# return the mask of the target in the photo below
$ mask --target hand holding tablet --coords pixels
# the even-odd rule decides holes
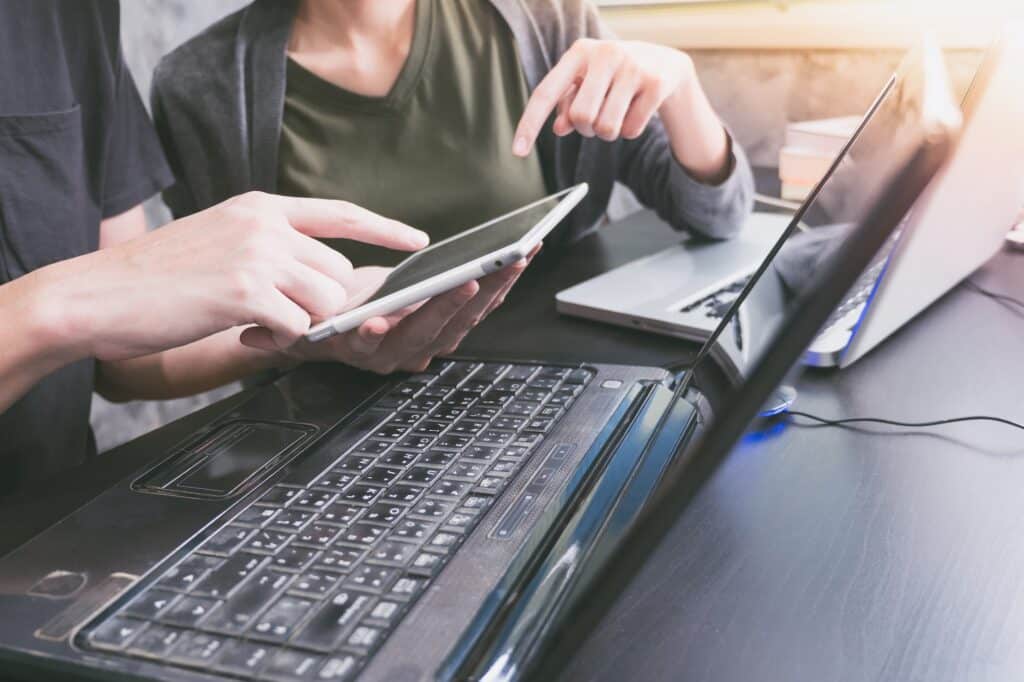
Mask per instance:
[[[408,307],[488,276],[530,256],[544,238],[587,193],[587,184],[580,184],[531,204],[417,252],[403,261],[376,285],[357,293],[352,302],[355,307],[313,326],[306,334],[307,341],[318,342],[340,333],[354,329],[372,318],[389,316]]]

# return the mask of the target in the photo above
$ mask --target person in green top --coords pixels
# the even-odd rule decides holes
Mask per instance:
[[[614,183],[622,182],[673,227],[721,239],[735,234],[752,207],[753,182],[749,165],[707,100],[691,59],[682,51],[647,43],[616,40],[589,1],[575,0],[257,0],[164,57],[154,77],[153,114],[178,182],[164,196],[176,215],[198,210],[226,194],[254,188],[294,195],[342,199],[418,227],[438,241],[547,194],[586,181],[590,194],[547,240],[556,253],[601,223]],[[468,329],[502,301],[518,272],[498,281],[482,282],[479,293],[451,317],[457,324],[424,334],[419,348],[403,343],[398,355],[378,352],[405,319],[371,320],[358,332],[331,341],[330,356],[375,370],[418,369],[433,356],[453,351]],[[394,264],[402,255],[370,245],[335,243],[358,267]]]
[[[548,194],[536,152],[521,158],[511,154],[516,122],[530,95],[512,43],[496,12],[486,2],[426,1],[383,3],[394,16],[393,44],[371,45],[382,53],[358,60],[360,35],[351,34],[351,56],[332,54],[330,46],[346,40],[332,31],[354,23],[334,12],[330,3],[303,3],[295,20],[286,68],[287,77],[278,156],[278,190],[286,195],[342,198],[427,232],[434,243]],[[349,241],[335,244],[355,265],[394,265],[404,256],[400,252]]]

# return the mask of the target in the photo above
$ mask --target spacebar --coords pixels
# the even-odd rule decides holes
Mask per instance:
[[[385,410],[370,409],[362,413],[335,435],[315,446],[313,451],[289,467],[289,472],[279,483],[306,486],[363,438],[373,432],[392,413]]]

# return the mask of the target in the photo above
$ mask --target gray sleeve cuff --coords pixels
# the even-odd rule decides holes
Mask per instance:
[[[730,174],[721,182],[713,185],[702,182],[692,177],[670,152],[669,186],[673,199],[674,214],[669,221],[678,229],[689,229],[705,236],[717,239],[725,239],[736,235],[752,211],[754,190],[753,174],[748,160],[741,147],[733,142],[733,137],[729,132],[730,142],[731,166]]]

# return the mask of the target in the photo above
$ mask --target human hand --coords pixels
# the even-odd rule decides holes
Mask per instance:
[[[517,128],[513,151],[517,156],[525,156],[530,150],[549,115],[557,109],[553,130],[560,137],[575,131],[587,137],[597,136],[610,142],[621,137],[633,139],[641,135],[652,117],[669,97],[694,79],[695,70],[691,59],[685,53],[673,48],[637,41],[581,39],[576,41],[538,85],[529,99]]]
[[[338,361],[380,374],[388,374],[394,371],[423,371],[435,357],[452,354],[466,335],[501,303],[539,249],[539,246],[527,257],[477,281],[470,282],[430,300],[388,316],[371,318],[358,328],[316,343],[303,340],[284,352],[296,360]],[[382,268],[358,268],[353,274],[363,287],[368,286],[375,290],[389,270]],[[242,335],[243,343],[265,348],[268,341],[265,331],[247,330]]]
[[[79,347],[79,355],[117,361],[179,346],[238,325],[257,325],[276,348],[289,348],[308,330],[312,318],[328,317],[343,309],[353,286],[351,262],[315,238],[346,238],[405,251],[420,249],[428,243],[428,235],[345,202],[284,197],[254,192],[234,198],[141,237],[101,251],[50,266],[33,273],[45,291],[50,311],[47,315],[63,337]]]

